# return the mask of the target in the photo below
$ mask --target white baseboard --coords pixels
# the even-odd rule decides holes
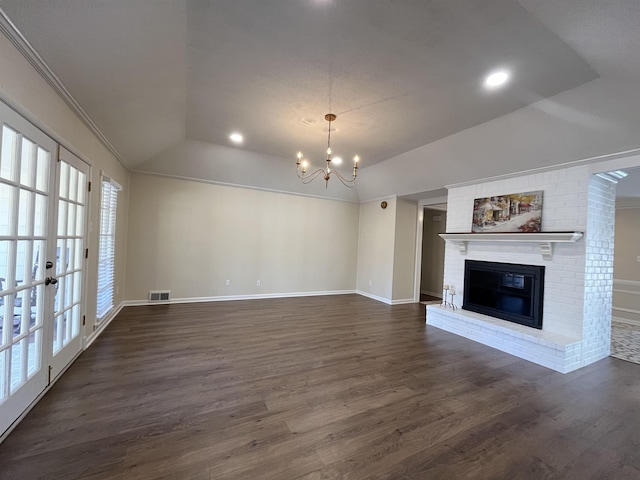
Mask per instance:
[[[622,317],[612,316],[611,320],[614,321],[627,324],[636,326],[640,326],[640,320],[638,320],[630,319]]]
[[[393,300],[391,301],[391,305],[396,305],[405,304],[416,303],[413,298],[407,298],[405,299],[399,299]]]
[[[613,281],[614,289],[616,285],[620,285],[629,286],[640,287],[640,281],[629,280],[617,279],[614,278]]]
[[[356,290],[355,293],[381,302],[390,305],[392,305],[392,300],[382,297],[366,292],[358,290]]]
[[[265,294],[243,295],[220,296],[202,297],[195,297],[175,298],[171,299],[167,302],[149,302],[148,299],[140,300],[130,300],[123,302],[123,306],[135,306],[150,305],[173,304],[195,303],[212,302],[247,300],[277,298],[286,298],[312,296],[339,295],[359,293],[354,290],[341,290],[337,291],[296,292]]]
[[[640,291],[630,290],[623,289],[613,288],[613,293],[621,294],[626,295],[631,295],[640,296]]]
[[[107,316],[102,319],[95,327],[95,329],[90,335],[86,337],[84,341],[84,345],[83,349],[86,350],[91,345],[118,314],[122,309],[125,305],[125,302],[121,302],[121,303],[110,311]]]
[[[613,303],[612,308],[613,320],[635,325],[640,325],[640,281],[617,279],[613,279]],[[620,306],[625,304],[625,307]]]
[[[247,300],[275,298],[286,298],[314,296],[357,294],[376,300],[389,305],[394,305],[415,303],[414,298],[391,300],[387,298],[381,297],[359,290],[341,290],[339,291],[296,292],[267,294],[245,295],[198,297],[174,298],[164,302],[149,302],[148,299],[138,300],[130,300],[122,302],[121,306],[134,306],[172,304],[198,303],[211,302]]]
[[[640,315],[640,310],[634,309],[625,308],[613,306],[612,309],[612,310],[617,311],[634,314],[639,315]]]

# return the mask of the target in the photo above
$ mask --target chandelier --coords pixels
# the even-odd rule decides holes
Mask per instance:
[[[326,168],[320,168],[308,174],[309,163],[303,156],[302,152],[298,152],[296,164],[297,170],[297,176],[301,179],[304,184],[308,184],[321,174],[326,182],[326,188],[328,188],[328,182],[332,174],[336,176],[340,180],[342,184],[349,188],[354,188],[357,176],[358,164],[360,159],[358,155],[353,158],[354,165],[353,166],[352,179],[347,179],[336,170],[332,170],[331,165],[332,154],[330,140],[331,142],[331,122],[335,121],[337,117],[335,114],[329,113],[325,115],[325,120],[328,121],[328,132]]]

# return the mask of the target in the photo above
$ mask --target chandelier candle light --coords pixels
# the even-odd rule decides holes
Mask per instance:
[[[360,159],[357,154],[354,158],[354,163],[352,177],[351,179],[346,179],[336,170],[331,170],[331,160],[332,154],[330,142],[331,132],[331,122],[335,121],[337,117],[335,114],[329,113],[324,116],[329,124],[328,130],[327,155],[327,164],[325,169],[318,169],[311,173],[307,173],[309,162],[303,158],[302,152],[298,152],[296,164],[297,168],[297,174],[304,184],[308,184],[321,174],[322,174],[328,189],[328,181],[333,173],[343,184],[349,188],[354,188],[357,175],[358,165]]]

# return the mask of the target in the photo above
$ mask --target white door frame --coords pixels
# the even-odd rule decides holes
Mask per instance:
[[[418,202],[417,217],[416,240],[416,245],[414,269],[414,302],[419,304],[420,298],[420,288],[421,276],[422,254],[423,229],[424,217],[424,209],[435,205],[446,204],[449,198],[445,196],[420,200]]]
[[[87,181],[91,182],[93,165],[83,157],[75,154],[65,148],[47,129],[40,126],[38,121],[18,105],[14,105],[10,100],[0,97],[0,110],[3,114],[3,118],[10,119],[7,124],[27,125],[27,128],[17,128],[20,132],[29,138],[41,138],[45,137],[51,142],[49,179],[50,189],[48,196],[49,213],[47,224],[47,256],[51,257],[50,250],[55,251],[55,245],[58,231],[52,227],[57,221],[57,185],[59,180],[57,170],[58,159],[60,154],[74,157],[87,166]],[[50,367],[53,357],[51,341],[52,325],[48,327],[43,326],[41,337],[41,368],[37,375],[45,378],[44,387],[32,383],[21,388],[25,392],[19,392],[23,399],[37,395],[29,402],[22,402],[22,413],[5,429],[0,427],[0,444],[39,401],[86,347],[87,331],[89,327],[80,325],[80,347],[78,351],[68,363],[61,368],[59,373],[55,378],[50,376]],[[83,276],[81,284],[81,316],[85,316],[87,307],[86,296],[88,281],[87,269],[88,265],[85,258],[83,266]],[[87,191],[84,231],[84,248],[89,246],[91,194]],[[44,315],[53,315],[48,306],[44,306]],[[38,134],[31,133],[33,128]],[[45,294],[45,303],[49,295]],[[37,141],[38,144],[43,145],[42,141]]]
[[[79,300],[77,316],[78,326],[78,333],[69,343],[63,346],[57,352],[52,350],[50,364],[52,378],[58,377],[65,369],[83,350],[84,338],[86,334],[82,319],[86,313],[86,298],[85,291],[87,271],[87,264],[85,252],[87,248],[88,240],[89,199],[90,195],[88,187],[91,177],[91,166],[63,147],[59,147],[58,158],[56,172],[56,184],[53,199],[55,203],[55,214],[56,224],[61,220],[58,212],[61,202],[60,194],[61,174],[61,166],[63,162],[85,175],[83,190],[85,200],[81,203],[84,209],[83,228],[81,233],[82,247],[79,252],[81,265],[80,274]],[[65,268],[59,275],[57,261],[54,261],[55,270],[51,272],[51,276],[56,278],[60,285],[60,279],[69,276]],[[52,234],[54,238],[52,252],[56,251],[58,240],[60,236],[60,225],[56,225],[56,229]],[[70,193],[69,198],[65,200],[70,204],[76,201]],[[48,340],[52,342],[57,332],[52,327],[52,337]],[[73,312],[69,311],[69,323],[74,319]],[[65,298],[60,298],[61,308],[65,302]],[[55,318],[55,311],[53,307],[51,315]],[[55,253],[50,260],[56,260]],[[66,236],[70,233],[66,231],[62,236]],[[67,223],[69,218],[65,216]]]
[[[35,331],[39,331],[40,341],[39,358],[40,366],[17,390],[2,401],[3,413],[9,416],[0,420],[0,435],[6,430],[10,430],[21,417],[18,413],[28,407],[48,384],[48,369],[50,358],[50,351],[47,347],[50,327],[47,321],[50,312],[47,306],[50,293],[44,285],[44,277],[39,280],[31,282],[40,288],[41,309],[37,314],[43,324]],[[57,142],[17,112],[0,101],[0,112],[2,116],[2,123],[13,129],[25,138],[39,146],[49,153],[48,165],[49,169],[47,199],[47,223],[44,235],[32,235],[36,237],[42,237],[44,241],[50,242],[54,213],[53,205],[55,169],[58,146]],[[44,263],[51,245],[47,243],[47,251],[41,252],[39,261]],[[34,192],[38,190],[45,192],[35,186]],[[24,160],[20,158],[20,163]]]

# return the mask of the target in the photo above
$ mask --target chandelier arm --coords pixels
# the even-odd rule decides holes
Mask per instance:
[[[303,184],[308,184],[321,174],[323,174],[326,172],[322,169],[317,169],[317,170],[313,172],[308,174],[304,174],[303,172],[302,176],[299,171],[297,173],[299,178],[302,180]]]
[[[303,159],[303,154],[299,151],[297,155],[297,159],[296,163],[297,167],[297,175],[305,185],[311,182],[317,177],[322,174],[327,188],[332,172],[339,179],[342,184],[348,188],[355,188],[359,158],[357,154],[354,158],[354,162],[352,178],[348,180],[344,177],[336,170],[331,170],[331,160],[332,156],[331,145],[331,123],[336,120],[336,115],[332,113],[327,113],[324,119],[328,121],[327,142],[327,146],[326,169],[318,169],[308,175],[305,170],[308,166],[308,161]]]
[[[355,182],[356,178],[354,175],[353,178],[349,180],[345,179],[337,170],[332,170],[332,172],[331,173],[336,175],[343,185],[344,185],[349,188],[353,188],[355,186]]]

